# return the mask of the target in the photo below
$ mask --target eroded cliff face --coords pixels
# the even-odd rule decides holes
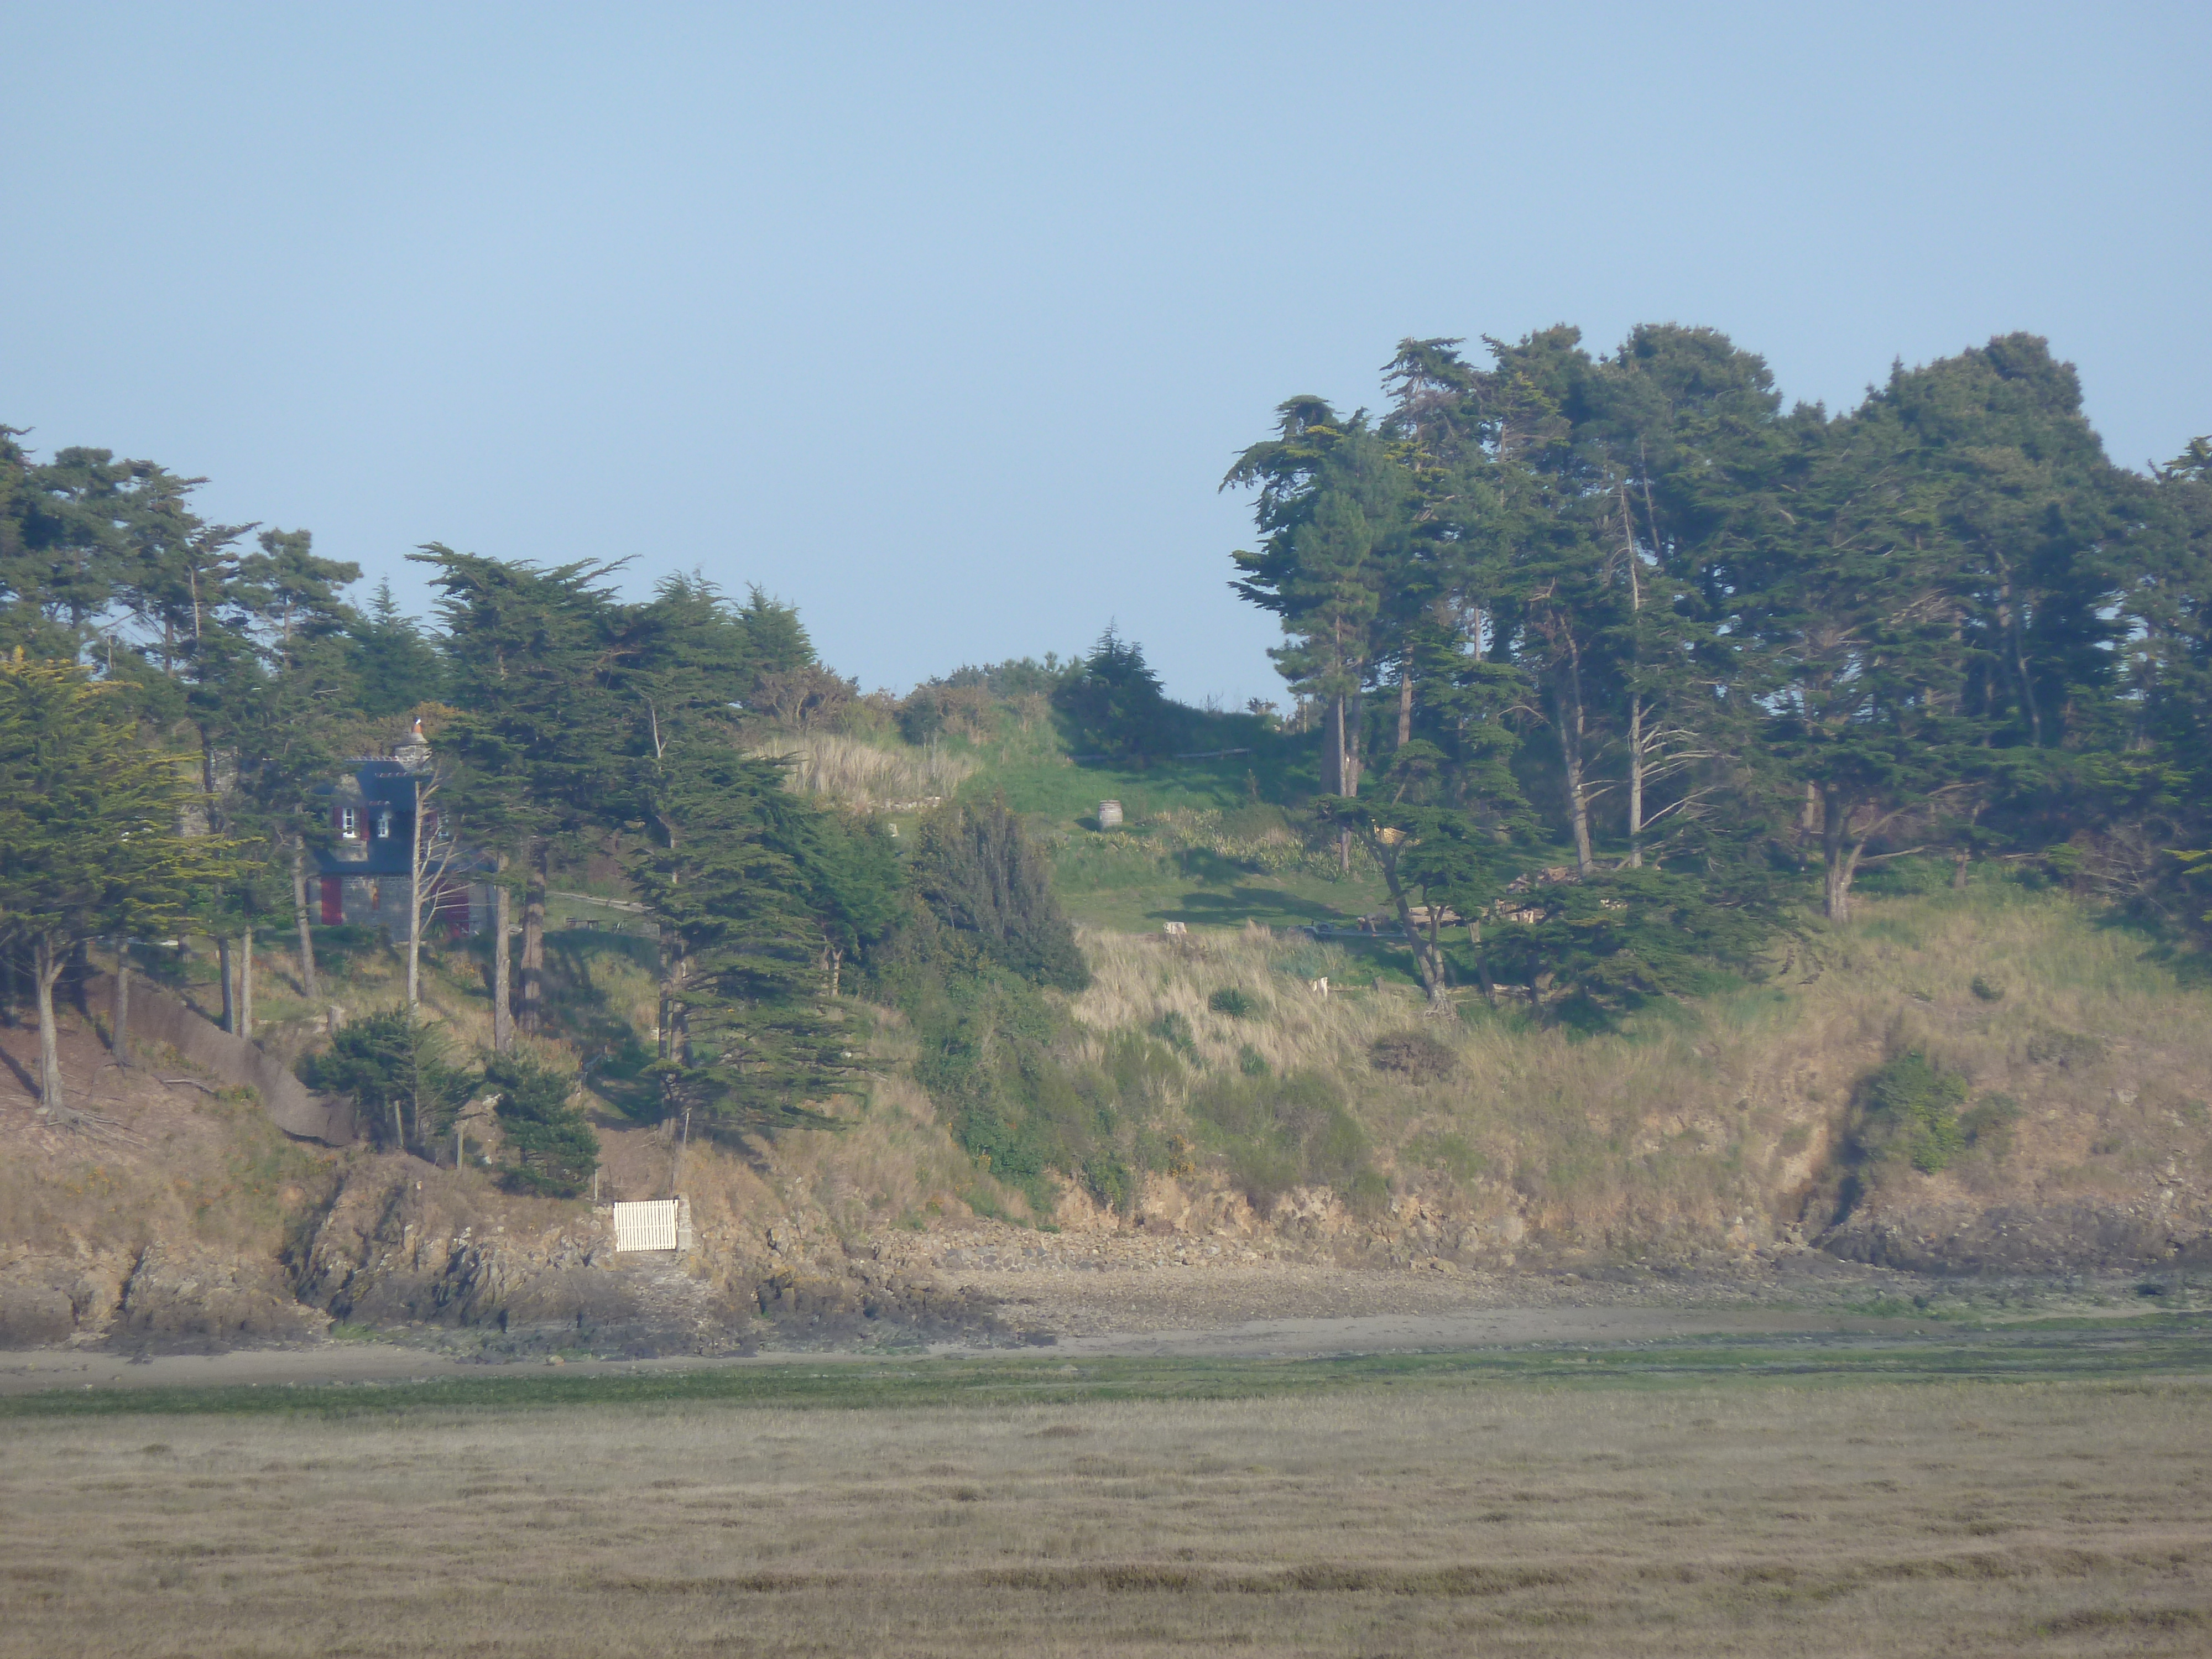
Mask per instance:
[[[866,1243],[846,1242],[815,1218],[743,1216],[695,1204],[695,1247],[685,1255],[616,1252],[609,1213],[586,1204],[507,1198],[477,1178],[396,1158],[361,1159],[353,1166],[294,1265],[299,1297],[349,1323],[469,1334],[488,1355],[576,1346],[633,1354],[748,1352],[764,1340],[787,1345],[872,1338],[985,1340],[1008,1337],[987,1297],[946,1290]]]
[[[17,1251],[0,1264],[0,1349],[57,1346],[79,1343],[161,1352],[216,1352],[231,1347],[299,1340],[322,1334],[328,1317],[295,1300],[280,1261],[228,1249],[194,1248],[190,1242],[157,1240],[134,1249],[73,1247],[64,1251]]]

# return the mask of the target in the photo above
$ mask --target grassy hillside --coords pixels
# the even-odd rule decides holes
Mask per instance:
[[[1004,793],[1050,852],[1060,896],[1079,923],[1095,984],[1073,1000],[1014,988],[903,1013],[855,1004],[887,1070],[845,1135],[787,1137],[780,1158],[836,1200],[841,1228],[919,1224],[964,1206],[1043,1223],[1152,1212],[1264,1231],[1295,1210],[1338,1243],[1508,1261],[1539,1249],[1595,1259],[1747,1246],[1783,1236],[1815,1237],[1842,1216],[1886,1226],[1914,1217],[2078,1212],[2185,1231],[2201,1207],[2212,1122],[2212,994],[2179,981],[2148,941],[2071,897],[1986,871],[1962,890],[1941,870],[1890,865],[1867,882],[1862,917],[1846,930],[1809,921],[1771,952],[1764,973],[1693,1001],[1659,1001],[1599,1032],[1576,1032],[1463,992],[1449,1018],[1424,1010],[1405,951],[1385,937],[1316,941],[1294,929],[1380,908],[1381,883],[1303,822],[1304,744],[1242,716],[1213,717],[1220,744],[1253,755],[1120,767],[1073,759],[1049,718],[1001,708],[996,727],[911,746],[890,738],[793,738],[796,786],[846,796],[911,832],[927,795]],[[650,1030],[650,963],[641,942],[576,928],[554,937],[555,1002],[582,1054],[609,1054]],[[1883,1105],[1885,1067],[1916,1065],[1939,1085],[1942,1156],[1912,1152]],[[438,994],[466,1027],[486,1018],[476,975],[447,973]],[[935,1121],[927,1146],[868,1126]],[[1102,831],[1095,814],[1101,799],[1121,802],[1125,827]],[[927,1177],[889,1176],[885,1158],[927,1161]],[[968,1177],[945,1161],[945,1131],[974,1158]],[[2152,1249],[2140,1226],[2114,1252]]]
[[[1190,944],[1096,933],[1086,941],[1098,979],[1074,1011],[1099,1054],[1138,1033],[1186,1032],[1162,1115],[1245,1200],[1267,1198],[1270,1148],[1279,1182],[1297,1118],[1340,1107],[1364,1141],[1338,1154],[1382,1178],[1375,1199],[1398,1217],[1424,1212],[1468,1250],[1510,1252],[1522,1237],[1608,1257],[1759,1242],[1796,1228],[1817,1233],[1850,1201],[1875,1211],[1995,1204],[2124,1204],[2152,1194],[2201,1202],[2212,1123],[2212,994],[2179,984],[2132,933],[2108,927],[2074,900],[1991,880],[1960,891],[1876,900],[1854,931],[1815,934],[1778,964],[1774,978],[1701,1001],[1658,1006],[1607,1032],[1584,1036],[1467,999],[1450,1019],[1429,1018],[1408,990],[1341,988],[1365,969],[1340,947],[1248,934]],[[1962,1089],[1961,1113],[1999,1101],[2002,1124],[1932,1173],[1863,1155],[1869,1078],[1905,1053],[1918,1053]],[[1337,988],[1324,1000],[1307,983],[1326,971]],[[1226,992],[1249,1009],[1242,1018],[1218,1012]]]
[[[1241,757],[1118,769],[1071,761],[1047,723],[1008,720],[989,739],[814,741],[795,782],[861,799],[907,829],[931,793],[1004,792],[1048,848],[1094,978],[1073,998],[1000,977],[888,1006],[889,987],[858,975],[847,1012],[881,1066],[866,1095],[833,1106],[844,1127],[746,1148],[695,1141],[682,1165],[714,1273],[763,1273],[772,1232],[835,1256],[888,1231],[931,1228],[974,1213],[1060,1228],[1143,1225],[1240,1237],[1261,1253],[1525,1268],[1723,1258],[1793,1237],[1906,1266],[2038,1267],[2161,1261],[2212,1236],[2212,990],[2178,977],[2149,941],[2073,897],[1984,871],[1966,887],[1894,865],[1869,884],[1861,920],[1842,931],[1809,921],[1772,951],[1763,975],[1579,1032],[1465,991],[1444,1014],[1429,1012],[1388,939],[1312,939],[1297,924],[1346,920],[1380,905],[1378,884],[1301,829],[1297,745],[1250,729],[1270,782]],[[19,1158],[0,1196],[21,1260],[0,1264],[67,1314],[88,1259],[121,1285],[148,1239],[268,1266],[367,1150],[331,1156],[285,1147],[240,1102],[134,1084],[125,1141],[94,1146],[32,1126],[23,1091]],[[533,1045],[542,1058],[588,1070],[610,1195],[663,1190],[675,1153],[659,1126],[624,1116],[623,1080],[648,1054],[655,1006],[652,941],[612,931],[590,905],[559,904],[549,940],[550,1007],[562,1035]],[[400,958],[378,939],[323,931],[326,996],[356,1016],[401,1000]],[[482,941],[428,953],[426,999],[464,1048],[489,1040],[488,969]],[[295,963],[276,940],[260,951],[258,1003],[264,1042],[288,1051],[316,1041],[325,1010],[298,994]],[[495,1193],[488,1173],[436,1176],[447,1207],[499,1215],[514,1232],[571,1224],[580,1206]],[[213,1012],[211,954],[183,963],[180,988]],[[97,1038],[72,1024],[73,1087],[102,1064]],[[611,869],[564,872],[563,888],[617,890]],[[1096,803],[1119,799],[1127,826],[1101,832]]]

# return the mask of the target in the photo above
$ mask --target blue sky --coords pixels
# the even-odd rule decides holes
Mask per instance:
[[[0,422],[32,427],[34,449],[94,443],[206,477],[210,515],[297,527],[422,602],[403,556],[423,540],[540,562],[630,557],[638,579],[696,566],[736,591],[754,581],[799,604],[825,658],[868,684],[901,688],[964,662],[1080,647],[1115,617],[1186,699],[1274,695],[1270,623],[1227,593],[1227,554],[1249,538],[1248,505],[1215,486],[1291,393],[1376,402],[1378,368],[1403,335],[1514,336],[1565,319],[1607,347],[1640,319],[1711,324],[1768,358],[1788,395],[1847,405],[1889,369],[2026,328],[2081,368],[2091,413],[2118,459],[2139,466],[2212,429],[2212,215],[2206,211],[2212,12],[2201,5],[733,7],[57,5],[3,1],[0,202]]]

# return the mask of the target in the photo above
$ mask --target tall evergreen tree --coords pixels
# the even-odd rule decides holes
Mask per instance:
[[[43,1105],[64,1121],[80,1121],[64,1106],[53,1007],[53,987],[76,946],[96,938],[156,933],[177,927],[210,887],[234,876],[234,848],[218,838],[180,833],[179,822],[194,801],[190,760],[149,743],[121,689],[97,685],[80,665],[28,659],[18,649],[0,663],[0,943],[33,951],[40,1042],[40,1085]]]

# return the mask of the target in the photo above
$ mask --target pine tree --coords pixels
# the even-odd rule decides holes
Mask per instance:
[[[667,1113],[702,1113],[713,1125],[738,1134],[833,1122],[811,1103],[853,1089],[865,1069],[852,1053],[852,1035],[830,1006],[821,961],[821,928],[805,904],[802,850],[816,810],[783,789],[781,766],[702,735],[672,744],[657,757],[647,787],[653,839],[631,862],[631,877],[663,926],[665,964],[660,1055],[655,1069]]]
[[[47,1111],[74,1121],[64,1102],[53,1007],[53,987],[76,946],[98,938],[159,933],[177,927],[210,888],[236,876],[235,848],[221,838],[181,833],[180,820],[195,802],[187,758],[148,744],[119,688],[100,686],[77,665],[28,659],[19,650],[0,664],[0,942],[32,951],[40,1035],[40,1091]]]

